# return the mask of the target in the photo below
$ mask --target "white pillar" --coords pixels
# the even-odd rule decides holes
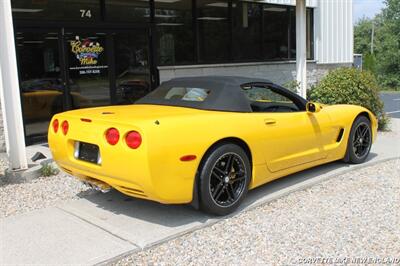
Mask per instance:
[[[306,61],[307,57],[306,44],[306,0],[296,0],[296,79],[300,86],[300,95],[305,98],[306,97],[307,83],[307,78]]]
[[[2,87],[0,83],[0,95],[2,103],[3,119],[6,137],[6,144],[11,170],[27,169],[27,163],[23,125],[18,75],[14,37],[13,23],[12,18],[12,12],[10,0],[0,0],[0,34],[1,38],[0,43],[0,70],[2,78]]]

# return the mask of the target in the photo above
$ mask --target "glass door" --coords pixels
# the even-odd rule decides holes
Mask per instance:
[[[63,99],[64,85],[62,79],[62,64],[59,49],[59,40],[62,34],[57,30],[46,30],[18,29],[15,36],[16,42],[17,61],[19,70],[20,90],[26,140],[28,145],[34,143],[46,141],[47,132],[50,120],[53,115],[63,110]]]
[[[113,104],[129,104],[142,97],[151,91],[151,82],[148,33],[147,29],[111,30],[102,31],[93,29],[92,31],[67,30],[64,37],[65,43],[66,64],[68,84],[68,99],[69,105],[72,109]]]
[[[109,58],[110,50],[107,32],[65,30],[64,39],[65,45],[67,80],[68,87],[67,100],[69,107],[72,109],[105,105],[110,105],[110,80],[109,71],[110,67]]]
[[[117,103],[124,104],[132,103],[145,95],[151,91],[151,81],[149,53],[149,47],[147,30],[139,29],[134,29],[126,31],[116,32],[112,34],[113,38],[113,43],[115,54],[115,77],[116,99]]]
[[[114,104],[130,104],[150,92],[152,88],[148,28],[122,30],[71,29],[59,28],[54,30],[50,29],[24,29],[16,29],[16,42],[22,107],[26,139],[27,145],[46,141],[49,122],[54,114],[71,109],[100,106]]]

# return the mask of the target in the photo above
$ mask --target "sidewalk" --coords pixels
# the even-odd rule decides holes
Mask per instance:
[[[34,211],[0,220],[0,264],[92,264],[103,263],[133,252],[161,243],[190,231],[216,223],[219,219],[212,218],[187,206],[169,206],[127,197],[119,193],[113,191],[106,194],[96,194],[88,196],[76,201],[72,201],[56,207]],[[294,191],[307,187],[350,170],[363,167],[394,158],[400,158],[400,119],[392,119],[394,132],[381,133],[373,147],[368,161],[361,165],[349,165],[339,162],[335,162],[286,177],[251,191],[239,211],[257,206],[283,196]]]

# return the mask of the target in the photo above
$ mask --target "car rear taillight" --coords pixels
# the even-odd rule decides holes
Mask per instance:
[[[125,139],[125,143],[126,141],[127,146],[133,149],[136,149],[141,145],[142,141],[141,135],[137,132],[135,131],[131,131],[126,135]]]
[[[67,134],[69,129],[69,125],[68,121],[65,120],[61,125],[62,131],[65,136]]]
[[[109,128],[106,132],[105,136],[107,141],[110,145],[114,145],[118,143],[120,135],[119,136],[119,131],[115,128]]]
[[[59,128],[59,123],[58,119],[54,119],[56,120],[53,120],[52,126],[55,133],[57,133]]]

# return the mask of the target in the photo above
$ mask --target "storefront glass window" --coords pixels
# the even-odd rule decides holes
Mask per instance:
[[[105,5],[106,19],[107,21],[118,22],[126,21],[127,22],[150,22],[150,5],[149,0],[105,0]]]
[[[27,143],[29,144],[40,141],[46,141],[45,137],[51,117],[55,114],[63,110],[63,94],[64,88],[61,76],[58,43],[59,36],[57,32],[16,32],[16,47],[19,72],[21,100],[25,131],[27,138]]]
[[[91,21],[96,21],[100,20],[100,4],[99,0],[11,0],[13,16],[14,19],[32,19],[55,20],[68,20]]]
[[[260,4],[256,4],[242,1],[236,3],[234,2],[232,7],[233,21],[233,60],[245,60],[260,59],[261,55],[261,27],[262,9]]]
[[[155,2],[155,20],[157,31],[158,65],[169,65],[190,63],[194,63],[193,31],[192,24],[192,8],[191,1],[183,0],[179,0],[172,3]]]
[[[148,36],[147,31],[141,30],[130,30],[129,32],[113,34],[115,53],[115,63],[117,99],[117,103],[128,104],[134,102],[151,91],[150,73],[149,69]]]
[[[230,32],[231,32],[229,20],[229,6],[228,1],[201,0],[197,0],[197,16],[198,38],[199,60],[201,62],[218,62],[227,61],[230,56]]]
[[[288,30],[289,20],[288,7],[284,6],[272,5],[264,5],[263,10],[264,14],[264,36],[263,51],[265,59],[271,59],[275,60],[280,59],[288,59],[289,54],[288,49]]]

